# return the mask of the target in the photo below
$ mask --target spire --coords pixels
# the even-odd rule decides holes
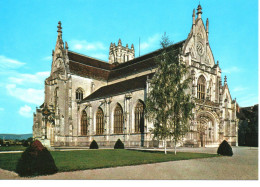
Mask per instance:
[[[126,48],[128,48],[128,44],[126,44]]]
[[[197,18],[200,19],[201,19],[202,9],[201,5],[199,3],[197,10]]]
[[[67,49],[69,48],[67,42],[65,42],[65,49],[69,50]]]
[[[225,74],[224,80],[224,84],[227,84],[227,78]]]
[[[193,26],[195,23],[195,9],[193,9],[193,16],[192,14],[193,22]]]

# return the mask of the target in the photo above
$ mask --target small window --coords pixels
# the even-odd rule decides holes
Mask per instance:
[[[197,98],[203,100],[205,99],[205,95],[206,81],[204,77],[205,76],[200,76],[198,80],[197,87]]]
[[[83,90],[80,88],[79,87],[76,91],[76,100],[82,100],[83,98]]]

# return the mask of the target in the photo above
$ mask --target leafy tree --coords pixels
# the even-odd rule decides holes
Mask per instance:
[[[168,37],[164,34],[161,41],[161,53],[156,57],[157,69],[151,81],[148,96],[146,102],[146,113],[149,119],[153,121],[154,125],[153,133],[155,138],[159,140],[163,140],[164,144],[165,154],[167,154],[166,148],[167,146],[167,139],[170,139],[174,141],[175,153],[176,155],[176,145],[180,140],[188,131],[189,127],[188,123],[189,119],[192,115],[192,109],[194,105],[191,101],[190,94],[184,92],[189,88],[191,79],[188,75],[188,67],[180,60],[179,55],[179,49],[172,48],[171,43]]]

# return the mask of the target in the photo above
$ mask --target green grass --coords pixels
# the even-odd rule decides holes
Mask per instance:
[[[0,146],[0,152],[3,151],[23,151],[27,148],[21,145],[17,145],[15,146],[10,146],[6,147],[4,146]]]
[[[170,161],[183,160],[193,159],[215,157],[219,155],[213,154],[195,153],[191,153],[177,152],[177,156],[172,153],[168,153],[166,156],[163,152],[157,151],[147,151],[125,150],[83,150],[81,151],[52,151],[51,153],[54,159],[59,172],[64,171],[68,171],[81,170],[102,168],[115,167],[120,166],[135,165],[153,163]],[[16,165],[22,153],[9,153],[7,154],[0,154],[0,168],[12,171],[15,171]]]

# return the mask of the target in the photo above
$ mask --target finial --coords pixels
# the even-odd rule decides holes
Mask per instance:
[[[219,66],[219,61],[217,61],[217,66]]]
[[[128,48],[128,44],[126,44],[126,48]]]
[[[192,14],[193,22],[193,26],[195,23],[195,9],[193,9],[193,16]]]
[[[227,79],[226,74],[224,78],[224,83],[227,83]]]
[[[65,40],[65,49],[69,50],[67,49],[69,48],[67,42]]]
[[[57,25],[58,31],[57,31],[60,35],[62,32],[61,21],[58,22],[58,27]]]
[[[206,32],[209,32],[209,21],[207,17],[206,24]]]
[[[110,48],[112,48],[113,44],[111,41]]]
[[[54,50],[52,50],[52,56],[54,56]]]
[[[132,51],[134,49],[134,45],[132,43],[131,47]]]
[[[122,45],[121,40],[119,37],[118,45]]]
[[[197,10],[197,15],[198,17],[196,18],[200,19],[201,17],[202,12],[202,8],[200,4],[199,3]]]

